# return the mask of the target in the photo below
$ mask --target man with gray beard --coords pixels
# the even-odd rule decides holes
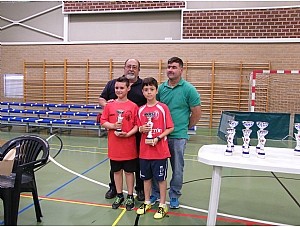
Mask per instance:
[[[139,76],[140,68],[140,62],[135,59],[126,59],[124,67],[124,75],[129,79],[131,88],[128,94],[128,99],[137,104],[139,107],[146,104],[146,100],[142,92],[142,80]],[[103,107],[109,102],[114,101],[117,97],[115,93],[115,86],[116,78],[107,83],[101,94],[99,98],[99,104]],[[136,180],[136,185],[135,189],[137,194],[138,201],[144,201],[144,191],[143,182],[140,178],[140,168],[138,162],[137,169],[135,174]],[[109,184],[110,189],[106,192],[105,197],[107,199],[111,199],[115,197],[117,193],[114,180],[114,173],[110,170],[110,177],[111,181]],[[138,132],[134,135],[136,135],[136,141],[137,151],[139,152],[141,134]]]

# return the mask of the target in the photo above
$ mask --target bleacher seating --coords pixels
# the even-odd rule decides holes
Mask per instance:
[[[26,126],[26,131],[28,132],[30,127],[45,127],[50,129],[51,134],[55,128],[76,129],[74,128],[83,129],[97,129],[100,136],[101,128],[100,124],[96,122],[97,115],[102,109],[100,105],[61,104],[37,103],[6,102],[0,102],[1,107],[0,110],[1,115],[0,118],[0,123],[2,126],[17,125],[21,125]]]
[[[41,103],[29,103],[23,102],[25,103],[19,102],[2,102],[1,100],[0,105],[6,105],[8,109],[11,106],[17,106],[34,107],[44,107],[48,108],[52,107],[59,108],[65,108],[72,109],[70,108],[85,109],[101,109],[101,106],[97,105],[86,104],[80,105],[82,104],[59,104]]]

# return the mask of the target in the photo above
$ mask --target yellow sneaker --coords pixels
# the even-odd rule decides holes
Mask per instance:
[[[166,205],[162,205],[164,206],[159,206],[157,211],[154,215],[154,219],[160,219],[166,216],[166,215],[168,211],[168,209]]]
[[[142,215],[146,213],[146,211],[150,210],[151,208],[151,204],[146,204],[145,203],[141,204],[141,205],[137,210],[137,214],[138,214]]]

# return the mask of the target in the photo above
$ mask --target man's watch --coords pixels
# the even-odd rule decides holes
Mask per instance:
[[[158,139],[158,142],[161,141],[162,137],[161,139],[158,135],[156,138]]]

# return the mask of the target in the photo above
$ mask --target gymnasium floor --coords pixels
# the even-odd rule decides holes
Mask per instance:
[[[22,195],[19,211],[18,225],[42,225],[47,226],[64,225],[127,226],[134,226],[137,216],[135,211],[126,211],[123,207],[116,210],[111,209],[112,200],[103,198],[109,182],[109,162],[107,158],[107,139],[97,137],[97,133],[93,131],[85,131],[73,130],[70,134],[66,133],[58,134],[63,142],[63,149],[55,158],[56,163],[51,162],[36,172],[38,188],[43,215],[42,223],[37,223],[31,197],[27,194]],[[217,225],[300,225],[300,176],[297,175],[243,170],[224,168],[219,205]],[[197,155],[199,149],[203,144],[226,143],[216,138],[216,131],[198,130],[196,135],[191,136],[185,155],[185,169],[183,193],[180,199],[181,209],[169,210],[168,216],[161,220],[153,219],[156,206],[148,213],[140,217],[136,224],[141,226],[180,225],[190,226],[195,225],[206,225],[206,221],[210,190],[212,167],[198,162]],[[10,132],[6,129],[0,129],[0,140],[5,141],[24,133],[24,128],[13,127]],[[291,147],[295,146],[295,142],[289,141],[272,141],[268,140],[266,146]],[[59,147],[59,140],[54,138],[49,141],[51,146],[50,156],[54,157]],[[45,131],[35,133],[45,138],[49,136]],[[3,226],[3,209],[0,209],[0,221]],[[74,172],[78,173],[92,180],[90,180],[77,176]],[[137,201],[136,208],[141,204]]]

